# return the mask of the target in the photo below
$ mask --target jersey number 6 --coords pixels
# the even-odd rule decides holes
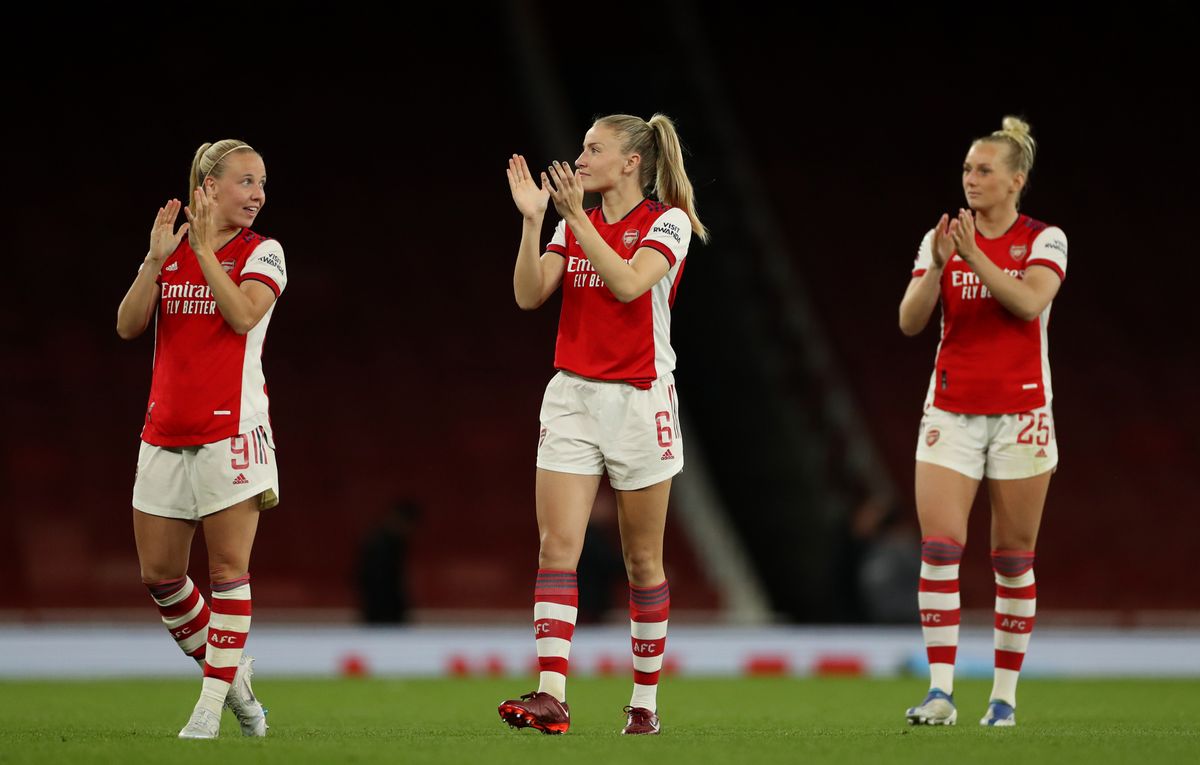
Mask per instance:
[[[671,422],[670,411],[659,411],[655,416],[658,442],[659,446],[665,448],[672,445],[673,434],[670,426]]]

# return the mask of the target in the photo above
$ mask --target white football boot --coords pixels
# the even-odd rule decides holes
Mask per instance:
[[[178,737],[182,739],[218,739],[220,728],[220,715],[198,705],[194,710],[186,726],[179,732]]]
[[[266,720],[267,711],[257,699],[252,689],[250,681],[253,676],[253,656],[242,655],[236,673],[225,700],[225,707],[232,711],[240,725],[244,737],[265,737],[268,726]]]

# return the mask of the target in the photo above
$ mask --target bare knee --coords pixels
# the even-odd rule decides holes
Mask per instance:
[[[629,550],[624,553],[624,559],[628,577],[631,584],[640,587],[657,585],[665,579],[661,553],[653,550]]]
[[[181,578],[186,576],[186,564],[181,566],[164,563],[143,563],[141,567],[141,580],[143,584],[149,585]]]
[[[216,584],[228,582],[244,577],[249,573],[246,567],[224,567],[214,566],[209,569],[210,584]]]
[[[142,583],[151,584],[177,579],[186,576],[190,557],[190,547],[195,526],[194,522],[156,516],[139,511],[135,507],[132,511],[132,522]]]
[[[541,533],[539,555],[539,567],[544,569],[573,570],[577,567],[583,544],[583,539],[572,534],[550,531],[545,531]]]
[[[227,556],[216,553],[210,553],[209,560],[209,579],[213,584],[231,581],[246,576],[248,572],[248,561],[231,556]]]
[[[1033,552],[1035,548],[1036,540],[1036,533],[1021,533],[1007,532],[1002,535],[997,534],[993,540],[993,552],[1008,551]]]

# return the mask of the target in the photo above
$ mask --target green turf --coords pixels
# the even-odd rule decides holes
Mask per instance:
[[[599,763],[751,765],[757,763],[944,763],[948,765],[1129,762],[1133,763],[1200,762],[1200,681],[1061,681],[1028,679],[1022,682],[1017,729],[982,729],[977,725],[991,684],[964,680],[956,690],[961,723],[955,728],[908,728],[902,710],[920,700],[925,686],[918,680],[792,679],[718,680],[666,678],[660,696],[664,735],[626,738],[618,737],[629,687],[624,679],[579,679],[571,682],[572,729],[565,737],[509,730],[498,720],[496,703],[526,689],[527,682],[510,680],[336,681],[277,680],[259,676],[254,687],[270,709],[271,730],[268,739],[242,739],[230,714],[225,715],[221,740],[196,742],[175,740],[198,691],[198,681],[48,682],[0,683],[0,763],[220,763],[459,763],[569,765]]]

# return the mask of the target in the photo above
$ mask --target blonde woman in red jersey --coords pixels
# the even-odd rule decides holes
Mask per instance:
[[[155,318],[154,370],[133,495],[133,525],[143,580],[180,648],[199,663],[204,675],[201,695],[180,738],[217,738],[222,705],[233,711],[245,736],[266,735],[265,711],[251,690],[252,658],[242,655],[251,616],[249,561],[260,512],[278,503],[278,477],[260,357],[274,303],[287,283],[281,246],[249,230],[265,201],[265,166],[260,155],[243,142],[231,139],[201,146],[194,156],[189,182],[193,195],[191,206],[183,208],[189,222],[174,230],[181,203],[172,198],[159,211],[151,231],[149,251],[118,311],[117,332],[124,339],[137,338]],[[211,608],[186,574],[194,531],[202,523],[209,560]]]
[[[623,734],[657,734],[660,728],[656,700],[669,612],[669,592],[661,556],[671,481],[684,465],[673,377],[676,356],[669,343],[670,311],[692,234],[705,241],[708,233],[696,214],[692,187],[684,168],[681,146],[672,121],[660,114],[647,121],[625,114],[599,118],[587,132],[574,168],[556,161],[536,180],[520,154],[509,159],[507,175],[513,199],[525,222],[514,273],[514,293],[519,307],[532,311],[562,286],[563,298],[555,360],[556,374],[547,387],[542,408],[536,479],[536,507],[540,536],[539,567],[535,590],[535,638],[541,673],[539,690],[500,704],[500,717],[513,727],[531,727],[546,733],[564,733],[570,725],[565,678],[578,601],[575,571],[601,476],[606,472],[616,493],[623,552],[629,579],[634,686]],[[539,247],[543,219],[551,198],[562,217],[549,244]],[[601,205],[587,211],[582,206],[585,191],[600,194]]]
[[[996,589],[994,686],[981,726],[1015,726],[1016,683],[1035,618],[1034,546],[1052,473],[1057,464],[1047,334],[1051,303],[1066,276],[1067,240],[1062,230],[1019,213],[1018,204],[1032,169],[1036,147],[1027,122],[1006,116],[1002,129],[973,142],[963,165],[962,182],[968,206],[953,217],[944,214],[920,245],[911,281],[900,306],[900,328],[909,337],[925,328],[939,299],[942,306],[942,334],[919,435],[916,459],[916,501],[923,539],[919,605],[931,676],[930,689],[923,703],[906,711],[909,724],[955,724],[957,716],[952,694],[960,612],[958,570],[966,538],[968,514],[982,478],[986,475],[992,508],[991,543]]]

